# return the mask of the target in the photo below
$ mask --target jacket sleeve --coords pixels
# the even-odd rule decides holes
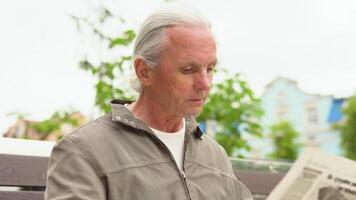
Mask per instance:
[[[238,200],[253,200],[252,194],[250,192],[245,185],[238,180],[235,181],[236,195],[237,195],[236,198]]]
[[[233,178],[233,182],[236,196],[232,198],[235,200],[253,200],[253,197],[251,193],[248,189],[242,182],[238,180],[234,173],[234,171],[230,160],[224,148],[222,146],[221,149],[225,158],[226,162],[226,164],[228,167],[229,175],[230,173]]]
[[[85,150],[81,147],[72,139],[68,137],[66,137],[58,143],[57,143],[52,152],[49,163],[47,174],[47,184],[45,194],[45,200],[79,200],[83,199],[88,200],[105,200],[106,198],[105,183],[91,159]]]

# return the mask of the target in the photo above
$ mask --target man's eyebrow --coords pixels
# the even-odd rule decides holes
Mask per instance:
[[[195,62],[187,62],[189,63],[181,64],[182,67],[187,66],[191,66],[198,67],[201,65]],[[216,58],[215,60],[207,65],[211,66],[209,65],[217,66],[215,65],[219,62],[218,61]]]

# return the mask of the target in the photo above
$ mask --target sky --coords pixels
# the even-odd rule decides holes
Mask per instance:
[[[210,19],[218,44],[219,67],[225,67],[232,72],[240,72],[257,94],[262,95],[266,85],[278,76],[282,76],[297,81],[301,89],[309,93],[347,97],[356,93],[356,1],[352,0],[191,0],[183,3],[194,6]],[[121,27],[128,27],[135,30],[148,14],[164,4],[164,0],[133,0],[127,1],[99,0],[63,0],[59,1],[37,0],[28,1],[22,0],[6,0],[0,2],[0,136],[16,120],[16,116],[8,114],[15,112],[27,114],[27,118],[34,120],[42,120],[49,117],[55,110],[74,108],[93,118],[98,114],[93,110],[95,81],[91,75],[78,68],[78,63],[85,53],[94,56],[101,53],[94,48],[95,42],[80,34],[70,16],[88,16],[96,11],[100,5],[106,5],[116,14],[127,21]]]

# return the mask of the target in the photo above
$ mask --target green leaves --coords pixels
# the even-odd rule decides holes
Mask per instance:
[[[57,112],[53,113],[51,117],[40,122],[35,123],[31,124],[31,128],[35,129],[41,135],[40,139],[43,140],[47,138],[49,134],[53,134],[61,129],[62,125],[67,124],[72,125],[70,126],[76,127],[80,125],[79,119],[75,118],[75,112],[73,111],[55,111]],[[58,139],[64,135],[57,135]]]
[[[197,119],[199,121],[213,120],[217,122],[218,128],[215,137],[219,144],[223,146],[229,156],[242,156],[241,151],[249,151],[251,148],[247,142],[242,136],[244,134],[250,134],[259,137],[262,135],[261,126],[259,125],[260,117],[262,116],[263,112],[260,105],[260,100],[255,95],[251,88],[248,85],[246,81],[242,80],[239,74],[228,75],[227,71],[219,71],[228,77],[221,82],[214,85],[213,86],[206,104]]]
[[[282,121],[272,126],[270,135],[274,147],[274,151],[268,157],[280,159],[294,160],[297,158],[299,150],[302,144],[298,143],[298,138],[300,134],[293,128],[292,124],[286,121]]]
[[[132,30],[128,30],[126,31],[125,31],[121,37],[117,37],[117,38],[111,40],[109,47],[110,48],[112,48],[116,46],[128,46],[134,39],[136,35],[134,31]]]
[[[95,104],[102,112],[106,113],[111,112],[111,110],[110,101],[114,99],[128,100],[132,100],[133,98],[134,97],[126,93],[123,89],[116,87],[111,83],[113,82],[107,83],[107,82],[103,80],[99,80],[95,86],[96,90],[96,93]]]
[[[342,123],[341,124],[336,126],[336,130],[337,129],[341,131],[341,146],[346,157],[351,159],[356,160],[356,96],[352,96],[346,103],[346,107],[343,110],[345,117]]]
[[[131,57],[129,56],[122,56],[118,61],[109,63],[110,62],[103,62],[98,66],[94,66],[86,60],[80,61],[80,67],[84,70],[90,72],[97,80],[95,87],[95,93],[96,91],[95,100],[95,104],[102,112],[107,113],[111,111],[110,106],[110,101],[114,99],[125,99],[130,100],[134,98],[134,95],[128,91],[128,89],[122,86],[116,85],[114,83],[121,78],[125,76],[125,71],[124,64],[129,61],[130,61]]]
[[[118,26],[112,22],[117,22],[124,23],[124,19],[117,17],[106,8],[103,7],[96,20],[90,20],[90,18],[83,18],[71,17],[81,26],[82,30],[84,26],[92,31],[93,36],[98,36],[101,44],[101,50],[103,55],[116,55],[109,59],[98,58],[101,60],[99,64],[92,64],[86,55],[79,64],[80,68],[90,73],[96,79],[95,88],[96,95],[95,96],[95,104],[102,112],[106,113],[111,111],[110,105],[110,101],[114,99],[131,100],[134,98],[134,93],[129,91],[128,83],[124,81],[128,73],[129,62],[131,61],[131,57],[123,54],[119,54],[113,49],[116,47],[125,47],[125,48],[131,44],[136,36],[135,32],[130,29],[124,31],[117,37],[109,37],[110,34],[105,33],[104,30],[111,30],[107,27],[114,27]],[[116,19],[114,20],[107,20],[109,19]]]

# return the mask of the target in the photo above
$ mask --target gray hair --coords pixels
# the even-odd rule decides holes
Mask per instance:
[[[183,25],[181,26],[205,27],[210,29],[210,22],[202,15],[197,11],[189,7],[179,6],[175,5],[174,7],[167,7],[159,10],[149,15],[140,27],[137,36],[134,46],[133,59],[133,63],[138,58],[142,59],[148,66],[152,67],[156,67],[159,63],[161,54],[165,49],[168,44],[165,28],[169,27]],[[136,76],[133,68],[130,80],[130,84],[133,89],[140,93],[142,89],[142,85]]]

